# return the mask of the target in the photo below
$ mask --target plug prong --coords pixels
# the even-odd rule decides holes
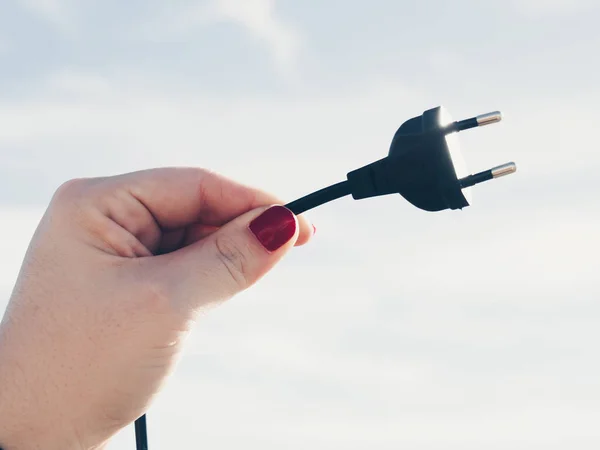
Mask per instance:
[[[502,119],[502,115],[500,111],[495,111],[467,119],[455,122],[449,125],[447,129],[448,132],[459,132],[478,127],[489,125],[500,122]]]
[[[496,111],[477,116],[476,119],[478,123],[478,126],[484,126],[494,124],[500,122],[502,119],[502,115],[500,111]]]
[[[493,179],[502,177],[516,172],[517,168],[516,164],[514,162],[510,162],[476,174],[468,176],[459,180],[459,182],[461,189],[464,189]]]
[[[512,174],[516,172],[517,171],[517,167],[515,163],[514,162],[510,162],[496,167],[492,169],[491,169],[493,177],[494,178],[498,178]]]

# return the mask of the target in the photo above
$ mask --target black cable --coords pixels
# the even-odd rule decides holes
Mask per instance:
[[[285,206],[297,215],[321,205],[351,194],[350,187],[348,181],[344,181],[328,187],[313,193],[288,204]],[[135,423],[136,449],[139,450],[148,450],[148,443],[147,430],[146,415],[144,415],[136,420]]]
[[[136,420],[135,422],[136,450],[148,450],[147,424],[146,423],[146,415],[143,416]]]
[[[497,112],[482,115],[447,125],[442,125],[443,108],[439,107],[427,111],[405,122],[395,134],[388,156],[347,174],[347,180],[320,190],[285,205],[289,210],[298,215],[324,204],[349,195],[358,200],[392,194],[400,194],[414,206],[426,211],[457,210],[470,205],[462,193],[463,188],[516,172],[516,164],[510,163],[458,180],[446,138],[448,134],[495,123],[501,120],[501,114]],[[148,450],[146,415],[135,421],[135,429],[137,450]]]
[[[318,191],[285,205],[289,209],[295,214],[298,215],[309,210],[329,202],[351,194],[350,185],[346,180]]]

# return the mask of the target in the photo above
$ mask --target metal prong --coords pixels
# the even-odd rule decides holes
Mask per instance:
[[[498,166],[492,169],[491,170],[493,178],[498,178],[515,173],[517,171],[517,167],[515,163],[511,162],[500,166]]]
[[[474,117],[467,119],[455,122],[449,125],[446,130],[447,133],[455,132],[459,132],[474,128],[488,125],[500,122],[502,119],[502,114],[498,111],[496,111]]]
[[[468,176],[459,180],[460,187],[463,189],[482,183],[486,181],[508,175],[516,172],[517,168],[515,163],[511,162],[476,174]]]
[[[502,116],[501,112],[497,111],[493,112],[477,116],[476,119],[479,127],[480,126],[484,126],[489,125],[500,122],[502,120]]]

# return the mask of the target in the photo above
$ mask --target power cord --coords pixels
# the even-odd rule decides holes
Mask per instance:
[[[329,202],[346,196],[352,194],[348,181],[344,181],[318,191],[286,205],[286,207],[292,211],[295,215],[299,215],[311,209]]]
[[[147,430],[146,415],[143,416],[136,420],[135,423],[136,449],[139,450],[148,450],[148,441]]]
[[[502,118],[500,111],[486,114],[460,121],[452,121],[446,110],[441,105],[407,121],[399,128],[394,137],[387,157],[349,173],[346,180],[308,195],[286,205],[296,216],[331,201],[350,195],[356,200],[391,194],[400,194],[414,206],[426,211],[436,212],[449,209],[456,210],[469,206],[469,188],[480,183],[516,172],[516,165],[511,162],[473,175],[467,174],[454,134],[470,129],[500,122]],[[146,419],[145,414],[135,422],[137,450],[148,450]]]

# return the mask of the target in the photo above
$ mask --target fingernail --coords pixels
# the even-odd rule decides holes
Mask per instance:
[[[313,229],[313,235],[316,234],[317,229],[316,228],[314,225],[312,225]]]
[[[288,209],[282,206],[273,206],[264,212],[250,223],[249,228],[264,248],[271,252],[276,251],[292,239],[296,232],[297,223],[294,214]]]

